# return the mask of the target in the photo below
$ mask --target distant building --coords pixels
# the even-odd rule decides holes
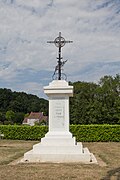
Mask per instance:
[[[40,123],[43,124],[41,123],[46,124],[48,123],[48,116],[44,116],[43,113],[44,112],[31,112],[28,117],[24,118],[24,119],[22,124],[31,125],[29,126],[34,126],[36,122],[37,123]]]

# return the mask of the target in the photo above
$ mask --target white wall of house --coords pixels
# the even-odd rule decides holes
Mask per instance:
[[[31,126],[34,126],[36,121],[37,122],[40,120],[38,119],[27,119],[27,124]]]

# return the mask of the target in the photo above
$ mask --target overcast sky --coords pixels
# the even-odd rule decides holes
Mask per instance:
[[[9,88],[15,91],[22,91],[38,95],[40,97],[44,97],[43,86],[47,85],[52,79],[53,72],[57,62],[56,58],[58,49],[52,44],[47,43],[48,40],[53,40],[57,37],[59,32],[62,32],[62,36],[67,40],[72,40],[73,43],[65,45],[62,49],[62,53],[64,60],[68,60],[64,67],[64,73],[66,73],[69,81],[79,81],[98,82],[100,78],[106,75],[110,75],[115,76],[116,74],[120,74],[120,0],[0,0],[0,88]]]

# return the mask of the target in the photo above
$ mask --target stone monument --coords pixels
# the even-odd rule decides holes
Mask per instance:
[[[91,153],[89,151],[87,148],[83,148],[83,146],[81,142],[77,143],[75,139],[69,131],[69,97],[73,96],[73,86],[69,86],[67,81],[63,78],[66,78],[65,74],[62,74],[62,68],[60,68],[64,65],[65,61],[62,61],[61,52],[61,48],[66,44],[64,43],[69,43],[73,41],[67,41],[62,37],[60,32],[59,35],[54,41],[49,41],[49,43],[55,43],[55,44],[59,49],[58,65],[56,67],[55,72],[53,76],[54,80],[50,83],[49,82],[49,86],[44,87],[44,93],[48,96],[49,100],[49,130],[45,137],[41,139],[41,142],[35,145],[34,145],[32,150],[24,154],[24,161],[35,162],[62,162],[60,163],[68,162],[72,162],[93,163],[97,163],[95,156]]]

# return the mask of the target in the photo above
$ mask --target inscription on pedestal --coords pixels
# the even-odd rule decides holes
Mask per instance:
[[[51,126],[52,124],[52,129],[64,130],[65,128],[65,100],[63,99],[56,99],[52,100],[53,109],[52,110],[52,123]]]

